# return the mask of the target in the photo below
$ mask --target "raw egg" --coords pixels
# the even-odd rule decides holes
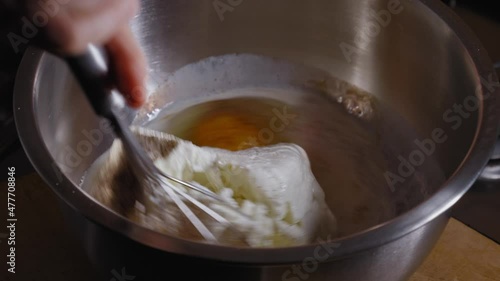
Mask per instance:
[[[201,119],[194,129],[191,138],[192,142],[199,146],[206,146],[213,147],[235,151],[264,145],[259,140],[258,136],[259,132],[259,128],[255,124],[251,122],[250,117],[236,112],[218,112]]]

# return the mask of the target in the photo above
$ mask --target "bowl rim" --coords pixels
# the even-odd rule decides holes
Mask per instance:
[[[46,164],[55,162],[48,150],[42,143],[42,135],[37,126],[36,113],[37,96],[35,87],[40,77],[39,69],[49,54],[35,47],[29,47],[25,53],[17,73],[14,91],[14,116],[21,143],[29,159],[38,173],[58,196],[74,210],[82,214],[89,220],[146,246],[171,253],[234,263],[257,264],[296,263],[311,255],[316,248],[322,246],[335,249],[331,254],[328,260],[336,259],[373,248],[390,242],[418,229],[443,214],[463,196],[476,180],[487,163],[494,148],[499,130],[500,89],[496,88],[486,100],[484,95],[488,90],[486,85],[482,85],[482,102],[479,113],[478,127],[469,151],[453,175],[443,184],[442,188],[427,200],[405,213],[391,220],[360,232],[326,242],[321,242],[301,246],[282,248],[238,248],[191,241],[163,234],[136,224],[109,210],[73,184],[58,167]],[[419,2],[433,12],[451,28],[462,42],[476,68],[477,79],[484,77],[492,77],[490,81],[499,82],[492,64],[484,48],[473,33],[460,18],[439,1],[421,0]]]

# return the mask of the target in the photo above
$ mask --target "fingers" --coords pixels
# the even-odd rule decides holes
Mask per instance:
[[[144,102],[146,98],[145,81],[147,73],[147,65],[146,60],[140,47],[129,28],[126,27],[119,30],[111,40],[106,44],[106,48],[110,56],[112,72],[114,75],[117,86],[119,90],[124,96],[131,107],[136,108],[140,107]]]
[[[54,46],[57,51],[67,54],[77,54],[83,52],[89,43],[99,45],[103,45],[116,35],[119,30],[128,24],[129,20],[136,14],[139,8],[139,4],[138,0],[87,0],[83,1],[79,0],[70,0],[48,23],[45,32],[49,40]]]
[[[129,27],[129,21],[139,10],[139,0],[61,0],[50,2],[59,6],[52,6],[53,14],[43,29],[44,35],[40,43],[53,52],[68,55],[78,55],[85,51],[89,44],[103,46],[107,49],[111,62],[111,70],[114,76],[117,87],[127,100],[129,105],[136,108],[142,105],[146,97],[145,91],[146,61],[139,45],[135,39]],[[45,8],[39,4],[44,1],[26,0],[21,0],[29,13],[34,14]]]

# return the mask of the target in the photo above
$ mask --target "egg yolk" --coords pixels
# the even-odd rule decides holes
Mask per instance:
[[[200,146],[206,146],[213,147],[235,151],[263,145],[258,139],[259,130],[255,125],[249,122],[248,118],[240,114],[225,112],[219,112],[201,120],[198,125],[194,128],[193,134],[191,139],[194,144]]]

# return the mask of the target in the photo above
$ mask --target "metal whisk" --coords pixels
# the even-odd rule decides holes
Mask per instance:
[[[120,109],[115,105],[118,103],[117,96],[114,90],[113,84],[108,73],[108,69],[104,59],[98,49],[94,46],[89,46],[88,51],[82,55],[65,58],[70,68],[79,82],[94,110],[98,115],[107,119],[111,124],[115,133],[121,140],[126,153],[135,176],[139,179],[144,179],[146,183],[156,187],[161,187],[174,202],[202,236],[207,240],[215,242],[216,238],[200,219],[197,217],[181,198],[181,197],[190,202],[218,222],[231,227],[230,222],[226,219],[198,200],[188,194],[171,183],[171,181],[182,185],[188,188],[196,191],[220,202],[225,203],[226,201],[207,188],[197,184],[193,184],[167,175],[156,167],[136,138],[119,114]],[[227,206],[238,212],[239,211],[227,203]]]

